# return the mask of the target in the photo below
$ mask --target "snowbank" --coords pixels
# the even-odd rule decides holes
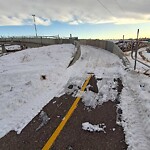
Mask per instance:
[[[65,78],[63,75],[69,63],[74,52],[74,45],[55,45],[39,48],[29,49],[15,53],[0,57],[0,104],[1,102],[0,109],[0,137],[4,136],[8,132],[11,130],[15,130],[19,134],[21,131],[31,120],[52,98],[58,94],[60,89],[64,86],[65,82]],[[42,77],[42,75],[46,77],[44,80]]]
[[[20,50],[21,49],[20,45],[11,45],[10,46],[6,46],[4,47],[8,50]]]
[[[86,123],[82,123],[82,129],[87,131],[94,132],[102,132],[106,133],[105,130],[106,127],[104,123],[96,125],[93,125],[88,122],[84,122]]]

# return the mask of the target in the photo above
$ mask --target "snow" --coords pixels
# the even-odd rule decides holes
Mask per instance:
[[[21,49],[20,45],[5,45],[6,50],[10,51],[13,50],[21,50]],[[2,56],[2,47],[0,45],[0,56]]]
[[[37,131],[41,129],[45,124],[47,124],[50,119],[47,114],[43,111],[41,111],[39,117],[40,121],[41,119],[41,124],[39,126],[36,130]]]
[[[117,129],[114,128],[111,130],[115,131]]]
[[[74,45],[53,45],[55,46],[50,46],[39,48],[29,49],[15,53],[0,57],[0,104],[1,102],[0,109],[0,137],[3,137],[8,131],[14,130],[20,133],[23,128],[31,121],[33,117],[37,115],[46,104],[55,96],[56,96],[63,87],[66,82],[63,74],[66,70],[67,66],[68,66],[74,51]],[[47,80],[41,80],[40,78],[45,73]]]
[[[142,53],[145,57],[146,58],[147,58],[149,62],[150,60],[150,53],[146,52],[148,51],[143,51]]]
[[[106,133],[105,130],[106,127],[104,123],[96,125],[93,125],[88,122],[84,122],[86,123],[82,123],[82,129],[90,132],[102,132]]]
[[[102,78],[102,80],[98,81],[97,85],[99,90],[98,94],[92,92],[87,89],[87,91],[82,93],[77,93],[76,97],[81,94],[85,106],[89,106],[94,108],[98,105],[101,105],[109,100],[114,100],[116,96],[117,92],[111,89],[116,87],[116,83],[114,83],[113,78],[121,78],[124,87],[122,93],[119,98],[120,100],[120,105],[117,106],[123,110],[122,119],[123,120],[121,123],[124,128],[126,143],[129,145],[128,150],[148,150],[150,146],[150,117],[149,119],[150,113],[150,104],[149,100],[150,94],[150,81],[148,77],[139,73],[133,71],[133,69],[131,66],[130,70],[126,70],[122,64],[120,59],[116,56],[108,52],[101,49],[96,49],[92,47],[88,46],[81,46],[81,58],[71,67],[68,69],[76,68],[75,73],[72,69],[72,79],[77,86],[81,86],[80,81],[85,81],[81,77],[86,76],[86,74],[90,72],[95,74],[96,78]],[[141,67],[137,62],[137,69],[148,69],[143,67]],[[77,76],[79,71],[80,77]]]
[[[20,50],[21,49],[20,45],[11,45],[10,46],[6,46],[4,47],[8,50]]]
[[[149,52],[146,56],[145,54],[146,52],[146,48],[142,48],[138,50],[137,56],[138,60],[139,60],[144,63],[150,66],[150,62],[146,62],[148,61],[142,59],[142,58],[139,54],[139,52],[142,52],[146,57],[147,58],[149,59],[149,55],[148,57]],[[141,72],[144,72],[148,70],[150,68],[142,64],[137,61],[137,70]],[[125,52],[126,57],[127,57],[131,64],[130,68],[133,69],[134,67],[135,59],[134,61],[131,57],[131,51],[127,52]],[[135,52],[133,52],[133,58],[135,56]]]
[[[133,71],[133,64],[134,62],[131,58],[129,52],[127,57],[131,61],[131,65],[130,69],[126,69],[121,60],[115,55],[105,50],[96,48],[89,46],[81,46],[81,56],[77,62],[68,68],[67,67],[75,50],[73,45],[57,45],[40,48],[31,49],[0,57],[0,104],[0,138],[13,129],[19,134],[21,131],[44,106],[55,96],[59,96],[65,93],[73,93],[73,96],[81,95],[83,103],[88,107],[96,108],[97,105],[101,105],[110,100],[114,101],[117,97],[116,84],[113,79],[120,78],[122,81],[124,86],[122,92],[119,97],[120,103],[116,106],[122,110],[122,120],[121,124],[124,128],[126,143],[129,145],[127,150],[149,150],[150,144],[150,103],[149,99],[150,95],[150,81],[149,77],[137,72]],[[95,93],[89,90],[89,86],[87,87],[87,91],[80,93],[78,92],[84,81],[90,75],[87,73],[94,73],[96,78],[100,78],[103,80],[98,80],[97,84],[99,92]],[[92,124],[88,122],[82,124],[84,129],[91,131],[102,131],[101,126]],[[147,67],[137,63],[137,70],[144,71],[148,69]],[[40,80],[41,75],[46,75],[46,80]],[[68,89],[69,85],[73,85],[72,88]],[[138,54],[138,58],[141,59],[141,58]]]
[[[149,61],[150,59],[150,53],[149,53],[146,51],[148,47],[143,47],[145,48],[142,48],[138,50],[138,57],[142,62],[143,60],[139,54],[140,51]],[[145,61],[147,63],[149,62]],[[150,61],[149,63],[150,64]]]
[[[122,124],[124,128],[126,137],[126,140],[129,145],[128,149],[137,150],[148,150],[150,146],[150,117],[149,119],[150,113],[150,104],[149,100],[150,94],[150,82],[149,78],[141,74],[136,74],[135,72],[131,72],[131,73],[127,75],[124,77],[124,81],[123,83],[125,87],[122,92],[121,97],[121,102],[120,106],[123,112],[122,116],[124,121],[122,121]]]
[[[114,43],[118,43],[120,41],[118,40],[108,40]]]
[[[82,96],[82,100],[85,105],[85,106],[89,106],[93,108],[96,108],[97,105],[100,105],[109,100],[114,101],[116,98],[118,93],[117,90],[114,90],[112,89],[117,87],[116,81],[115,83],[114,80],[109,78],[105,78],[103,79],[99,81],[98,81],[97,85],[100,92],[99,93],[95,93],[89,90],[89,86],[87,89],[88,90],[84,92]]]

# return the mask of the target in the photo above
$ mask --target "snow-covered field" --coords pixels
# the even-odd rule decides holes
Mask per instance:
[[[149,100],[150,94],[150,79],[146,76],[135,72],[131,70],[126,70],[121,61],[117,56],[105,50],[96,48],[89,46],[81,46],[81,56],[77,62],[71,67],[67,68],[68,65],[74,52],[74,45],[56,45],[35,49],[30,49],[5,56],[0,57],[0,103],[1,101],[0,110],[0,137],[1,137],[11,130],[15,130],[19,133],[36,114],[55,96],[59,96],[67,92],[69,85],[77,85],[71,90],[75,90],[76,87],[81,86],[88,75],[88,73],[94,73],[97,78],[103,78],[97,84],[100,93],[94,93],[88,89],[84,93],[83,91],[82,100],[86,106],[90,106],[94,108],[98,105],[100,105],[109,100],[115,101],[117,95],[117,91],[111,89],[117,86],[114,79],[119,78],[122,80],[124,86],[119,98],[121,103],[117,106],[123,110],[122,117],[122,126],[123,124],[127,144],[129,144],[128,150],[148,150],[150,146],[150,104]],[[90,126],[92,130],[98,129],[96,125],[92,125],[92,122],[84,124],[84,129]],[[41,80],[41,75],[46,75],[46,80]],[[75,96],[81,93],[74,93]]]
[[[65,79],[63,79],[63,75],[71,59],[72,55],[74,51],[74,45],[56,45],[54,46],[50,46],[41,48],[29,49],[15,53],[10,54],[2,57],[0,57],[0,104],[1,102],[0,109],[0,137],[4,136],[8,132],[11,130],[15,130],[19,133],[27,124],[42,108],[44,106],[55,96],[65,83]],[[46,80],[42,79],[41,75],[46,75]]]

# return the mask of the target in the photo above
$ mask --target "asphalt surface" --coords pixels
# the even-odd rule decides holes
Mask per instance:
[[[52,146],[51,150],[126,150],[127,146],[125,142],[125,138],[124,133],[122,127],[116,124],[117,115],[118,111],[117,108],[117,104],[120,102],[117,98],[115,102],[109,101],[103,104],[98,106],[94,109],[87,109],[81,101],[79,103],[77,108]],[[44,107],[42,111],[46,113],[46,114],[50,119],[39,129],[38,129],[41,124],[40,113],[24,128],[22,132],[18,135],[13,131],[9,132],[7,135],[0,139],[0,149],[11,150],[41,150],[62,120],[73,103],[75,98],[70,95],[66,94],[56,99],[56,97],[52,100]],[[82,123],[89,122],[93,124],[105,123],[106,127],[106,133],[102,132],[89,132],[82,129]],[[97,82],[93,76],[89,84],[92,85],[91,91],[98,93]],[[118,83],[118,87],[117,89],[118,93],[118,97],[122,90],[123,86],[120,79],[115,79]],[[71,84],[69,88],[73,86]]]

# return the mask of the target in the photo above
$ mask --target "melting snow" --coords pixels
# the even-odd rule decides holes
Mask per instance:
[[[41,119],[41,124],[39,126],[36,130],[37,131],[43,127],[43,126],[47,124],[50,119],[46,113],[47,112],[41,111],[40,115],[39,116],[40,121]]]
[[[89,122],[84,122],[86,123],[82,123],[82,129],[87,131],[94,132],[102,132],[106,133],[105,130],[106,127],[104,123],[95,125],[90,124]]]

